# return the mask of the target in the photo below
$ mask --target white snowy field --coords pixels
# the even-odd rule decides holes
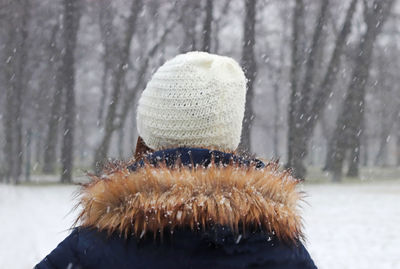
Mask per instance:
[[[333,269],[337,268],[366,269],[370,268],[391,269],[400,268],[400,181],[390,181],[379,183],[369,183],[334,185],[307,185],[302,187],[308,194],[307,201],[309,205],[304,204],[304,215],[307,238],[306,246],[319,268]],[[76,212],[71,212],[71,208],[75,203],[73,199],[77,187],[71,186],[14,186],[0,185],[0,268],[31,268],[55,247],[68,233],[68,229],[72,224]]]

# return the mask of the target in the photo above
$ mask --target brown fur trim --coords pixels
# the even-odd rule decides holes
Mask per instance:
[[[143,139],[139,136],[137,140],[137,142],[135,151],[134,155],[134,159],[138,160],[143,158],[147,154],[153,152],[153,150],[148,147],[145,143]]]
[[[125,168],[114,169],[111,174],[100,177],[92,176],[92,181],[81,189],[81,199],[79,204],[82,208],[76,223],[81,222],[82,226],[89,227],[96,227],[100,230],[105,230],[110,233],[118,232],[127,236],[132,234],[140,238],[148,232],[153,232],[155,237],[158,232],[162,233],[167,229],[172,230],[177,227],[189,227],[193,229],[201,228],[206,229],[211,225],[218,224],[228,226],[235,232],[239,232],[239,225],[243,229],[256,226],[265,231],[274,233],[281,241],[295,241],[303,238],[301,218],[298,211],[298,202],[302,197],[302,193],[296,190],[297,180],[293,179],[287,171],[279,171],[276,164],[271,164],[263,169],[233,165],[222,167],[211,165],[207,168],[200,166],[196,168],[180,167],[168,168],[163,165],[157,168],[147,164],[133,173]]]

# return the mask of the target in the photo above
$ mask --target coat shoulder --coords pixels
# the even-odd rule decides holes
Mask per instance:
[[[39,263],[33,268],[37,269],[41,269],[64,268],[79,268],[78,248],[79,236],[79,231],[75,228],[69,236],[67,237],[48,255]]]
[[[93,229],[78,227],[41,262],[34,268],[43,269],[60,268],[130,268],[134,265],[138,268],[203,268],[207,267],[218,268],[247,268],[252,266],[262,268],[314,269],[316,268],[304,245],[299,242],[297,246],[284,244],[272,237],[271,239],[262,234],[253,234],[243,239],[233,236],[223,236],[212,234],[205,236],[201,233],[197,234],[190,231],[177,231],[170,238],[166,237],[163,242],[155,241],[151,237],[140,240],[133,237],[127,239],[114,233],[110,235],[104,232]]]

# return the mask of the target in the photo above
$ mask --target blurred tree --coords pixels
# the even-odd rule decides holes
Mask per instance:
[[[180,47],[181,54],[182,53],[196,50],[200,48],[197,37],[197,28],[199,16],[201,9],[201,1],[183,1],[183,6],[182,4],[181,9],[180,22],[183,29],[183,37],[182,44]]]
[[[318,47],[321,45],[321,33],[327,17],[327,11],[329,4],[328,0],[322,1],[316,24],[314,29],[312,41],[306,61],[305,77],[302,87],[298,87],[299,75],[298,73],[301,69],[301,63],[299,53],[299,35],[301,34],[300,21],[304,12],[304,4],[302,0],[296,0],[293,19],[292,56],[291,81],[291,91],[289,109],[288,124],[289,128],[288,135],[288,161],[286,166],[292,168],[295,175],[299,178],[304,178],[306,174],[306,169],[303,162],[308,153],[307,146],[320,116],[327,101],[332,92],[332,88],[336,80],[344,45],[351,30],[351,24],[356,5],[357,0],[352,0],[346,14],[343,25],[336,39],[335,45],[328,64],[326,71],[322,77],[321,83],[318,88],[314,86],[313,72],[315,65],[315,59]]]
[[[251,132],[252,122],[254,118],[253,106],[254,92],[254,88],[253,88],[257,73],[257,66],[255,56],[255,41],[256,7],[256,0],[244,0],[245,4],[245,15],[243,31],[243,41],[241,64],[247,79],[246,105],[245,109],[245,113],[243,121],[242,133],[241,138],[241,142],[239,146],[240,150],[244,152],[251,152]]]
[[[6,84],[5,113],[4,119],[5,139],[4,155],[6,156],[6,162],[5,180],[15,184],[19,183],[22,171],[23,159],[23,96],[26,92],[27,84],[26,68],[28,55],[28,50],[27,43],[29,31],[28,31],[30,16],[30,1],[23,2],[21,1],[7,1],[6,6],[7,4],[9,9],[6,15],[7,21],[6,30],[8,34],[5,44],[6,58],[4,62],[4,69],[6,76]]]
[[[112,71],[112,85],[111,100],[110,100],[104,125],[104,135],[100,144],[95,152],[94,163],[94,167],[97,173],[101,170],[102,164],[107,155],[113,132],[116,128],[114,123],[117,112],[117,108],[129,63],[131,45],[132,39],[137,29],[137,23],[139,15],[143,8],[143,0],[134,0],[132,3],[129,16],[126,22],[126,29],[121,49],[119,53],[119,57],[114,69]]]
[[[66,100],[74,100],[65,88],[67,74],[64,67],[66,48],[64,25],[65,1],[43,0],[32,5],[32,1],[4,0],[0,4],[0,119],[2,123],[0,127],[0,170],[11,181],[26,167],[28,136],[26,130],[32,129],[32,170],[42,169],[46,173],[54,173],[64,143],[63,160],[68,150],[81,167],[92,166],[94,154],[100,163],[107,157],[124,157],[133,146],[136,137],[135,104],[151,73],[167,59],[179,53],[194,49],[206,50],[241,60],[249,80],[248,106],[257,117],[253,122],[252,133],[249,121],[245,122],[243,132],[249,132],[243,137],[252,137],[253,146],[262,140],[262,146],[253,149],[257,154],[285,159],[284,146],[289,156],[287,165],[293,167],[297,176],[305,177],[305,164],[321,165],[321,155],[328,156],[326,148],[334,142],[336,117],[342,114],[342,103],[355,72],[360,51],[359,36],[365,33],[366,25],[363,21],[362,1],[372,10],[374,2],[384,3],[388,0],[311,1],[307,0],[280,1],[276,0],[256,1],[253,19],[248,12],[252,1],[236,0],[210,1],[175,1],[141,0],[143,7],[137,14],[138,26],[129,22],[132,3],[139,0],[116,0],[82,1],[79,10],[82,14],[76,44],[75,62],[73,66],[75,102],[66,110]],[[398,18],[392,11],[389,20],[377,38],[370,69],[369,81],[365,87],[365,111],[361,121],[362,135],[347,147],[345,159],[348,175],[356,175],[359,164],[395,165],[397,157],[400,163],[400,143],[396,146],[397,128],[394,124],[398,106],[398,63],[399,51]],[[126,45],[127,26],[136,28],[126,57],[121,61],[121,55]],[[67,137],[72,130],[64,126],[67,121],[74,126],[73,137]],[[287,12],[294,7],[301,9],[297,13]],[[253,21],[255,28],[245,28]],[[254,78],[257,73],[257,83],[251,83]],[[282,110],[282,105],[288,105],[287,109]],[[287,116],[289,125],[284,123]],[[331,158],[326,160],[333,165]],[[250,71],[255,66],[256,72]]]
[[[114,70],[113,69],[111,100],[109,104],[104,127],[104,134],[100,143],[95,152],[94,162],[93,166],[97,174],[102,170],[103,163],[107,157],[113,133],[124,126],[128,113],[131,108],[136,96],[143,87],[145,80],[145,76],[148,70],[150,62],[155,56],[156,53],[164,42],[167,36],[174,27],[177,21],[173,20],[170,24],[166,25],[158,40],[156,40],[142,58],[139,66],[136,71],[136,80],[133,86],[128,88],[122,104],[120,106],[120,99],[121,92],[126,85],[125,79],[128,68],[131,51],[131,45],[132,39],[136,31],[138,17],[143,7],[143,2],[140,0],[134,0],[131,9],[130,17],[128,17],[126,30],[123,44],[119,59]],[[119,114],[117,111],[119,104],[120,108]],[[173,9],[168,12],[172,14]]]
[[[212,29],[213,15],[213,0],[206,0],[206,7],[205,5],[206,14],[203,25],[202,40],[202,51],[210,52],[211,42]]]
[[[376,39],[381,30],[388,15],[394,0],[375,0],[370,7],[368,1],[364,1],[364,17],[367,28],[365,32],[362,36],[360,42],[357,56],[355,60],[355,65],[350,83],[336,123],[336,128],[332,137],[331,149],[327,152],[332,164],[331,168],[333,173],[332,180],[336,182],[341,181],[342,177],[342,168],[345,154],[348,149],[351,153],[352,161],[357,164],[349,167],[354,170],[348,173],[353,176],[358,176],[358,170],[360,139],[362,135],[363,131],[362,125],[365,108],[365,90],[369,75],[369,71],[371,62],[374,45]],[[357,153],[355,158],[353,153]]]
[[[64,0],[63,3],[64,7],[63,30],[63,39],[64,51],[62,55],[62,82],[64,93],[64,111],[63,115],[64,119],[63,138],[61,158],[62,167],[61,182],[64,183],[72,182],[72,175],[74,152],[74,143],[75,121],[76,114],[75,95],[75,57],[74,55],[77,41],[77,37],[81,13],[80,0]]]
[[[55,69],[55,85],[54,90],[53,97],[51,101],[51,112],[48,123],[48,127],[46,141],[47,141],[44,152],[43,169],[44,174],[52,174],[55,172],[57,156],[56,154],[57,142],[59,131],[59,125],[62,119],[62,102],[63,86],[62,79],[63,73],[62,67],[60,63],[60,57],[62,52],[57,44],[57,34],[60,29],[60,25],[58,23],[53,27],[50,41],[48,45],[48,50],[50,54],[48,58],[48,65]]]
[[[396,164],[399,168],[400,164],[400,112],[397,118],[397,127],[396,140]]]
[[[220,46],[219,41],[220,29],[223,28],[222,21],[223,18],[225,17],[229,10],[230,5],[232,1],[230,0],[226,0],[223,5],[219,15],[214,17],[213,24],[214,28],[212,32],[213,38],[213,53],[218,53]]]
[[[311,94],[313,93],[315,68],[317,52],[321,44],[322,32],[324,24],[326,23],[329,1],[327,0],[322,1],[319,15],[315,27],[312,40],[306,60],[306,65],[304,81],[302,87],[298,87],[299,81],[301,81],[297,73],[301,70],[300,65],[298,46],[299,39],[298,36],[300,31],[299,27],[300,23],[298,21],[304,11],[304,4],[302,0],[296,1],[295,12],[293,23],[294,30],[293,35],[293,58],[291,83],[292,85],[292,90],[290,102],[289,123],[288,158],[288,162],[287,166],[293,168],[296,175],[301,178],[304,178],[306,171],[302,160],[307,156],[307,139],[310,139],[304,135],[307,120],[309,120],[307,111],[310,105]]]
[[[292,60],[290,74],[290,82],[291,88],[288,121],[288,125],[289,129],[288,134],[288,161],[287,166],[292,168],[298,177],[304,177],[305,173],[305,169],[302,162],[305,152],[305,146],[303,141],[300,141],[300,125],[296,122],[300,116],[301,112],[298,111],[299,93],[298,85],[299,73],[301,69],[300,48],[300,38],[303,31],[301,21],[304,16],[304,4],[303,0],[296,0],[293,13],[292,34],[292,41],[291,46]]]
[[[381,52],[384,52],[384,48],[378,47],[376,53],[375,61],[377,77],[377,83],[374,83],[376,90],[378,105],[378,109],[377,113],[379,117],[379,123],[377,124],[379,127],[379,143],[378,150],[375,156],[374,165],[384,167],[389,165],[389,158],[388,145],[390,138],[390,136],[395,126],[398,112],[400,108],[397,98],[392,98],[397,95],[391,91],[398,90],[394,85],[395,78],[393,78],[391,70],[386,70],[385,65],[387,65],[387,57]],[[392,56],[394,61],[397,60],[395,56]],[[394,76],[397,76],[397,72],[395,72]],[[392,104],[394,100],[395,104]]]
[[[113,24],[115,11],[112,5],[112,2],[105,0],[101,0],[98,2],[99,8],[99,25],[102,45],[103,47],[103,71],[101,81],[101,95],[99,107],[97,123],[101,127],[104,123],[104,111],[106,107],[106,102],[108,94],[107,91],[110,72],[113,66],[115,60],[119,45],[119,41],[115,38],[115,30]]]

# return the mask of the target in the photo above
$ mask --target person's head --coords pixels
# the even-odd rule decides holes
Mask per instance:
[[[140,98],[137,110],[137,126],[139,137],[135,157],[139,156],[145,151],[149,150],[154,151],[176,147],[192,147],[213,149],[230,152],[235,151],[239,145],[245,108],[246,92],[246,79],[242,69],[236,61],[231,58],[203,52],[190,52],[175,57],[164,64],[153,74],[152,78],[148,83]]]

